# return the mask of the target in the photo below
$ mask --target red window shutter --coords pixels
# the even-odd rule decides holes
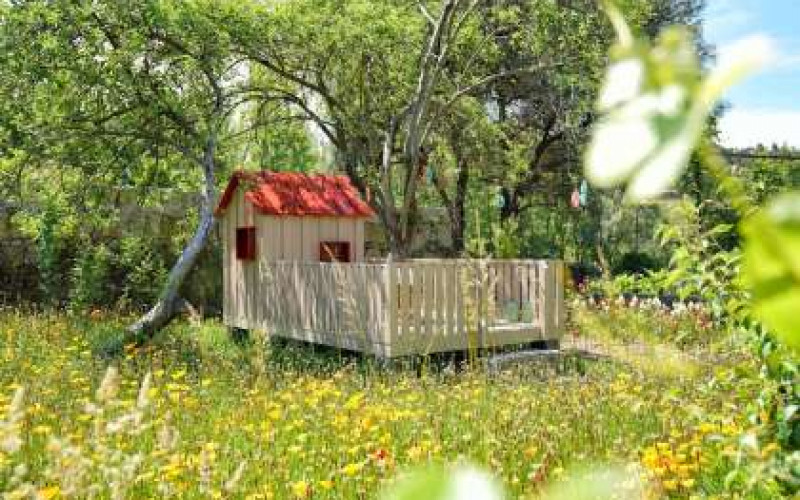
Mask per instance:
[[[351,262],[350,242],[330,241],[320,243],[320,256],[319,258],[320,262],[343,262],[347,263]]]
[[[238,260],[254,260],[256,257],[256,236],[255,227],[236,228],[236,255]]]

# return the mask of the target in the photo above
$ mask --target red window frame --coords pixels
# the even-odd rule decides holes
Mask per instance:
[[[350,242],[342,241],[325,241],[320,243],[319,250],[319,262],[339,262],[350,263],[352,258]]]
[[[236,256],[238,260],[254,260],[256,257],[256,228],[251,226],[252,227],[242,227],[236,229]]]

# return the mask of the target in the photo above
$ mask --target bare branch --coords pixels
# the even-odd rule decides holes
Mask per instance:
[[[418,1],[417,4],[420,11],[432,27],[436,25],[436,23],[434,19],[428,10],[422,2],[423,1]]]
[[[427,123],[421,139],[423,143],[428,137],[433,128],[444,113],[462,97],[480,88],[507,77],[519,75],[550,68],[558,65],[557,63],[552,65],[539,65],[531,67],[517,68],[501,72],[486,76],[454,92],[439,108],[436,113]]]
[[[261,121],[258,121],[243,129],[227,135],[222,136],[222,139],[227,140],[231,140],[247,134],[256,130],[273,124],[294,121],[304,121],[308,119],[308,117],[304,115],[291,115],[289,116],[279,117]]]

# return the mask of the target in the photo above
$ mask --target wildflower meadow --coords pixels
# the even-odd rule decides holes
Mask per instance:
[[[101,349],[124,319],[104,316],[84,319],[48,314],[23,314],[5,311],[0,319],[4,344],[1,353],[0,487],[7,498],[374,498],[402,476],[420,467],[463,463],[484,466],[514,498],[541,498],[547,484],[567,480],[573,467],[603,464],[623,467],[653,497],[686,498],[700,492],[726,498],[725,476],[741,451],[736,438],[749,424],[741,418],[758,389],[756,366],[743,352],[727,362],[706,363],[710,350],[694,351],[682,366],[663,370],[654,359],[637,351],[638,363],[612,355],[587,359],[577,353],[558,362],[533,362],[491,371],[480,365],[425,362],[386,368],[368,360],[304,346],[257,339],[247,347],[233,344],[224,328],[214,322],[176,324],[155,343],[140,349],[130,346],[121,359],[104,360]],[[615,321],[637,321],[642,329],[661,321],[648,309],[612,304]],[[576,340],[588,335],[602,316],[594,307],[580,306],[581,318],[574,326]],[[770,498],[768,488],[758,493]]]

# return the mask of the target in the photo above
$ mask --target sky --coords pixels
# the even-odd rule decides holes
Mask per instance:
[[[722,144],[731,147],[746,147],[762,143],[768,145],[774,143],[800,147],[800,0],[708,0],[704,19],[704,38],[718,48],[749,35],[760,34],[768,36],[776,48],[777,56],[772,65],[729,91],[727,100],[730,107],[720,122]]]

